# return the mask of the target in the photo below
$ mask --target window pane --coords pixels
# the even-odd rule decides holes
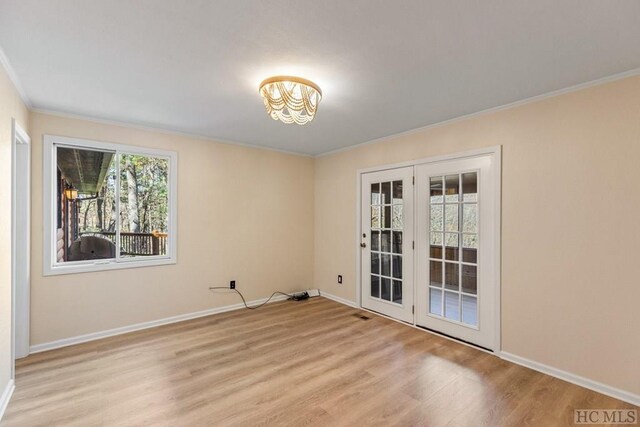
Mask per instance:
[[[430,240],[430,257],[439,259],[442,258],[442,249],[443,237],[442,233],[431,233]]]
[[[466,262],[473,263],[477,263],[477,249],[468,249],[464,248],[463,251],[463,261]]]
[[[393,196],[393,203],[396,204],[402,204],[403,202],[403,185],[402,181],[394,181],[393,184],[393,190],[392,188]]]
[[[401,230],[404,228],[403,215],[403,205],[393,205],[392,212],[392,228],[397,230]]]
[[[445,263],[445,287],[451,290],[458,291],[459,285],[458,287],[459,281],[459,265],[456,263]]]
[[[477,172],[469,173],[462,174],[463,202],[477,202]]]
[[[445,255],[446,260],[457,261],[459,256],[459,252],[458,248],[449,246],[445,248],[446,257]]]
[[[445,177],[445,202],[459,202],[459,175],[450,175]]]
[[[458,204],[451,205],[445,205],[445,231],[458,231],[458,218],[459,220]]]
[[[383,215],[382,220],[382,224],[383,228],[390,229],[391,227],[391,206],[383,206],[382,209]]]
[[[442,258],[442,246],[438,246],[432,245],[430,247],[430,256],[431,258],[440,259]]]
[[[380,243],[380,231],[372,231],[371,234],[371,250],[374,251],[379,251]]]
[[[458,246],[458,234],[456,233],[445,233],[445,246],[455,248],[459,247]]]
[[[391,252],[391,231],[386,230],[381,232],[381,245],[380,250],[383,252]]]
[[[63,147],[56,147],[57,176],[57,224],[56,261],[60,262],[115,258],[116,252],[116,223],[117,217],[115,204],[116,174],[115,152]]]
[[[381,185],[381,203],[384,204],[391,204],[391,182],[383,182]]]
[[[442,177],[430,177],[430,203],[443,203],[443,184]]]
[[[403,238],[403,233],[400,231],[393,231],[393,253],[397,253],[400,254],[402,253],[402,247],[403,241],[402,236]]]
[[[463,322],[472,325],[477,326],[477,298],[472,296],[462,295],[462,308]]]
[[[430,286],[438,287],[442,287],[443,273],[442,266],[442,262],[438,261],[430,261]]]
[[[381,211],[381,207],[379,206],[372,206],[371,209],[371,229],[377,229],[381,228],[381,217],[380,219]]]
[[[169,212],[168,193],[168,160],[161,158],[138,155],[122,154],[120,158],[120,253],[122,257],[161,255],[167,255],[167,245]]]
[[[381,275],[390,277],[391,275],[391,255],[387,254],[381,254]]]
[[[390,301],[391,299],[391,280],[387,278],[381,278],[381,298],[385,300]]]
[[[429,291],[429,309],[430,313],[442,316],[442,290],[438,289],[430,288]]]
[[[392,301],[399,304],[402,304],[402,281],[396,280],[393,281],[392,297]]]
[[[402,256],[393,255],[393,277],[398,279],[402,279]]]
[[[443,231],[443,205],[432,205],[430,209],[430,231]]]
[[[463,204],[463,218],[462,231],[470,233],[477,233],[478,229],[477,209],[478,205],[474,203],[475,204]]]
[[[378,276],[372,275],[371,278],[371,296],[374,297],[379,297],[380,291],[380,279]]]
[[[477,266],[462,265],[462,291],[466,293],[477,294]]]
[[[464,234],[463,237],[463,247],[466,248],[472,248],[477,249],[477,235],[475,234]]]
[[[372,252],[371,255],[371,273],[374,274],[380,274],[380,257],[379,253]]]
[[[380,184],[378,183],[374,183],[376,184],[371,184],[371,205],[379,205],[380,203]]]
[[[445,292],[445,299],[444,303],[445,313],[445,317],[449,319],[459,321],[460,319],[460,309],[459,294],[451,292]]]
[[[477,234],[463,234],[462,238],[463,254],[463,261],[471,263],[477,263]]]

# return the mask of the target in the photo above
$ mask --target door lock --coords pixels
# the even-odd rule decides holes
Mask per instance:
[[[363,242],[360,244],[361,248],[366,248],[366,243]]]

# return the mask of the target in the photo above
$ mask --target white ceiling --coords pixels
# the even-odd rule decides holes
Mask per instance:
[[[640,67],[640,0],[545,0],[525,1],[503,0],[303,0],[291,1],[237,0],[124,0],[82,1],[0,0],[0,43],[33,108],[123,122],[307,154],[322,153],[494,107]],[[257,89],[260,80],[275,74],[294,74],[319,83],[325,94],[315,120],[306,126],[286,125],[268,118]]]

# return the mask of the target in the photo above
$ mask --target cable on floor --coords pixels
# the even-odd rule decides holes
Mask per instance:
[[[228,287],[209,287],[209,290],[231,290],[236,292],[241,298],[245,307],[248,309],[253,310],[261,307],[268,303],[275,295],[280,294],[288,297],[288,299],[294,299],[293,295],[278,291],[276,291],[265,301],[258,305],[254,306],[249,306],[246,301],[243,295],[239,290],[234,288],[232,289]]]

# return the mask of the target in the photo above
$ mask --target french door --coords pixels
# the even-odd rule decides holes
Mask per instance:
[[[413,310],[414,289],[413,284],[413,205],[413,167],[408,167],[364,174],[362,178],[362,232],[361,236],[362,258],[362,307],[411,323],[414,321]]]
[[[416,256],[419,260],[416,271],[417,285],[416,324],[491,349],[496,347],[498,285],[496,232],[498,225],[496,174],[491,155],[416,166],[416,216],[421,219],[416,223]]]
[[[498,349],[499,317],[498,313],[499,295],[499,164],[496,151],[487,154],[424,163],[413,166],[362,174],[362,240],[361,290],[362,307],[493,350]]]

